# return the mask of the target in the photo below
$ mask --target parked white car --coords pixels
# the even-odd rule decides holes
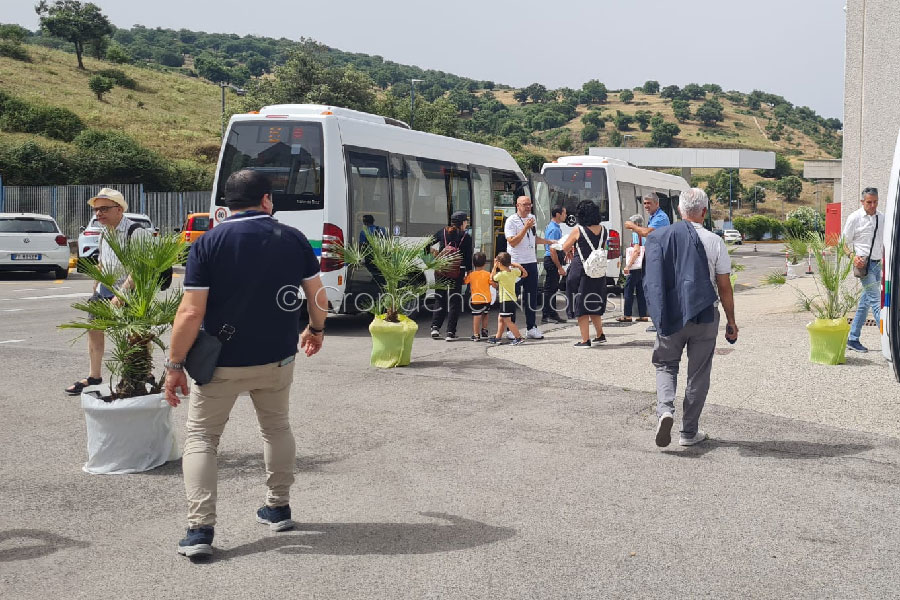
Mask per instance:
[[[0,271],[21,271],[54,272],[56,278],[63,279],[68,278],[70,253],[67,238],[62,233],[55,220],[47,215],[28,213],[0,213]]]
[[[96,217],[93,217],[87,226],[82,231],[78,239],[78,257],[94,260],[98,260],[99,243],[103,228],[97,221]],[[153,225],[149,217],[145,214],[133,213],[125,213],[124,216],[145,228],[151,230],[155,235],[158,231]]]
[[[743,238],[741,234],[738,230],[730,229],[726,229],[723,233],[723,238],[726,243],[734,243],[741,246]]]

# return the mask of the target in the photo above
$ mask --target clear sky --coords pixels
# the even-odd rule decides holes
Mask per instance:
[[[330,2],[247,0],[93,0],[117,27],[133,25],[290,38],[306,37],[343,50],[384,56],[388,60],[521,87],[537,81],[551,88],[566,86],[575,88],[595,77],[612,89],[636,86],[651,78],[663,84],[718,83],[724,88],[749,92],[756,88],[781,95],[796,105],[807,105],[826,117],[843,117],[845,0],[584,0],[577,2],[538,0],[455,0],[447,3],[424,0],[334,0]],[[38,29],[32,0],[1,0],[0,21]]]

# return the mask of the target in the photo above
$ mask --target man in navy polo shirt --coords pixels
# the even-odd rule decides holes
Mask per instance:
[[[648,217],[647,227],[638,226],[631,221],[625,221],[624,227],[643,237],[642,242],[646,242],[647,236],[656,229],[668,226],[671,224],[669,217],[659,206],[659,198],[653,193],[646,193],[643,198],[643,205]],[[651,324],[646,331],[653,332],[657,331],[655,325]]]
[[[167,402],[174,407],[181,402],[175,391],[189,392],[183,364],[202,324],[204,330],[224,341],[211,382],[191,386],[183,461],[184,480],[189,507],[187,536],[179,542],[178,552],[188,557],[211,554],[216,516],[217,470],[217,446],[238,395],[249,391],[263,438],[268,490],[265,505],[257,511],[257,520],[277,532],[293,528],[288,496],[294,479],[295,441],[289,424],[289,395],[298,343],[309,357],[322,349],[327,302],[315,255],[304,233],[273,220],[271,186],[265,174],[247,168],[231,175],[225,184],[225,201],[234,214],[200,238],[191,247],[184,279],[184,295],[176,316],[170,346],[165,388]],[[300,334],[297,296],[300,287],[308,300],[309,326]]]

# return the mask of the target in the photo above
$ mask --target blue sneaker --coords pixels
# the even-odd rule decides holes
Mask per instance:
[[[260,523],[268,524],[271,530],[277,532],[288,530],[294,528],[294,523],[291,519],[291,510],[289,505],[277,507],[262,506],[257,512],[257,521]]]
[[[864,346],[857,340],[848,340],[847,344],[847,348],[855,351],[861,353],[867,353],[868,349]]]
[[[179,541],[177,550],[178,554],[188,557],[203,556],[208,556],[212,554],[212,549],[211,545],[214,537],[214,527],[188,528],[185,538]]]

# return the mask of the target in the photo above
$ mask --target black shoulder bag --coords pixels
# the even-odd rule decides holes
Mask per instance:
[[[217,334],[213,335],[201,328],[192,346],[188,352],[184,362],[185,369],[197,385],[204,385],[212,380],[222,348],[223,344],[229,341],[236,331],[235,327],[225,322]],[[249,295],[245,295],[233,306],[234,314],[243,314],[249,302]],[[282,231],[281,227],[276,221],[269,241],[280,239]],[[259,286],[253,286],[246,288],[252,290]]]

